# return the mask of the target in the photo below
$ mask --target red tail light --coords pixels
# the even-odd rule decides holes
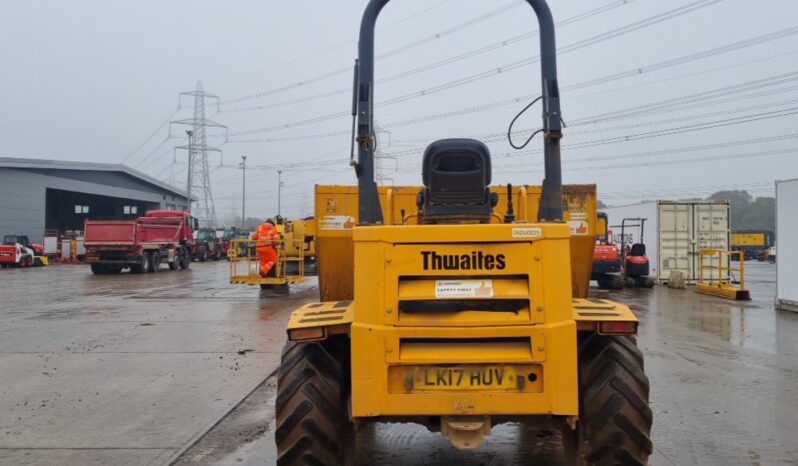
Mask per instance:
[[[605,321],[599,323],[599,334],[608,335],[632,335],[637,334],[638,322],[630,321]]]

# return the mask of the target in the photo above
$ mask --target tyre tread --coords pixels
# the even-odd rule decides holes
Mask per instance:
[[[277,427],[275,433],[278,454],[277,465],[282,466],[316,465],[331,466],[343,464],[343,458],[346,452],[343,446],[347,431],[352,426],[346,411],[345,388],[347,384],[345,367],[346,347],[331,339],[322,342],[310,343],[287,343],[283,349],[281,366],[278,372],[278,394],[276,400]]]
[[[578,431],[580,456],[586,464],[594,466],[646,465],[653,448],[650,433],[653,415],[648,402],[649,392],[649,381],[644,371],[643,356],[634,338],[618,336],[589,335],[580,335],[579,348],[580,416]]]

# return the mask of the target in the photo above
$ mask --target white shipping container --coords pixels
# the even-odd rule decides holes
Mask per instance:
[[[646,219],[644,226],[643,241],[646,246],[646,254],[649,259],[650,269],[650,276],[657,277],[658,265],[657,257],[658,253],[657,241],[658,233],[657,204],[655,200],[626,206],[608,207],[600,210],[607,213],[610,227],[614,235],[621,235],[621,227],[614,227],[621,224],[624,218],[642,218]],[[639,228],[634,227],[627,229],[626,234],[632,234],[631,239],[635,242],[639,242]],[[627,224],[635,224],[638,222],[627,222]]]
[[[657,201],[658,219],[658,256],[659,272],[657,276],[659,281],[667,281],[672,270],[684,272],[687,283],[694,283],[699,279],[700,257],[699,252],[703,249],[715,249],[728,250],[730,242],[730,204],[728,200],[716,200],[712,201]],[[711,273],[705,272],[705,276],[717,278],[717,272]],[[728,273],[725,273],[723,278],[728,278]]]
[[[793,180],[781,181],[776,181],[776,252],[777,274],[777,287],[776,304],[779,309],[798,311],[798,234],[798,215],[796,215],[796,205],[798,205],[798,178]]]

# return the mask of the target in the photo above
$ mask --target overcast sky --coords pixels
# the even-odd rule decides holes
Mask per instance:
[[[178,93],[195,89],[198,80],[223,103],[208,102],[207,117],[230,128],[227,143],[221,131],[209,129],[209,143],[225,151],[210,156],[216,209],[220,220],[231,219],[240,208],[240,155],[248,155],[248,214],[263,216],[276,214],[276,168],[283,168],[283,214],[291,216],[311,212],[313,183],[355,183],[354,175],[347,165],[350,121],[346,115],[351,105],[351,66],[356,54],[356,34],[365,0],[153,1],[5,1],[0,19],[0,54],[3,64],[0,115],[1,156],[122,163],[185,188],[186,154],[178,151],[175,165],[172,147],[183,144],[185,127],[173,126],[170,139],[168,121],[192,117],[193,100],[186,97],[178,110]],[[705,195],[722,188],[747,189],[757,195],[772,195],[774,179],[798,178],[798,3],[794,0],[594,0],[574,1],[550,0],[558,27],[560,78],[564,116],[569,125],[562,144],[565,183],[596,183],[606,203],[619,205],[649,199]],[[537,29],[535,16],[525,2],[506,0],[393,0],[380,16],[377,53],[389,55],[377,62],[377,102],[405,96],[405,100],[379,106],[375,115],[381,127],[382,175],[394,184],[419,184],[421,155],[426,144],[444,137],[485,138],[494,154],[494,182],[539,184],[541,179],[540,139],[521,152],[512,150],[503,136],[511,119],[540,91],[538,64],[530,59],[538,56],[538,38],[522,36]],[[519,141],[540,123],[539,106],[517,123]]]

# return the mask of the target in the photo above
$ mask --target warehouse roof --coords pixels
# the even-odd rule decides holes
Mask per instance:
[[[155,178],[121,164],[96,163],[92,162],[79,162],[39,159],[0,157],[0,168],[28,169],[37,170],[65,170],[80,171],[113,172],[123,173],[144,182],[185,198],[187,193],[174,187]]]

